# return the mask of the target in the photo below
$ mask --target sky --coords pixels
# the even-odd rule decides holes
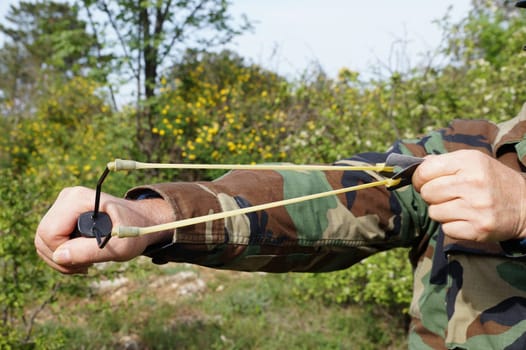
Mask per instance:
[[[244,13],[254,24],[254,31],[237,38],[230,47],[247,59],[288,77],[296,77],[314,64],[320,66],[329,76],[335,76],[340,68],[346,67],[366,76],[380,63],[387,67],[400,69],[408,65],[416,66],[423,58],[423,54],[430,52],[437,48],[442,37],[442,33],[434,21],[443,17],[451,5],[451,15],[454,22],[466,16],[470,7],[470,0],[360,0],[232,0],[232,10],[234,14]],[[0,22],[4,17],[10,4],[17,4],[15,0],[0,0]],[[403,53],[401,60],[399,53]]]
[[[234,47],[242,56],[282,74],[294,76],[300,74],[311,64],[318,64],[331,76],[335,76],[340,68],[345,67],[366,75],[371,72],[372,67],[378,67],[379,62],[391,68],[405,68],[400,66],[418,64],[425,52],[431,52],[438,47],[443,34],[435,21],[442,18],[450,7],[452,21],[456,23],[468,14],[470,7],[470,0],[444,0],[436,1],[408,0],[267,0],[234,0],[233,5],[234,13],[245,13],[255,24],[254,32],[240,37]],[[404,60],[396,53],[403,53]]]

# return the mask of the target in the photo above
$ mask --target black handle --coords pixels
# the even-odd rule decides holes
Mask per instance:
[[[395,169],[400,169],[395,172],[395,174],[390,178],[395,179],[401,179],[400,183],[396,185],[388,187],[389,190],[394,190],[411,184],[411,179],[414,172],[417,168],[424,160],[423,158],[394,153],[392,153],[387,157],[385,165],[395,167]]]
[[[104,212],[97,212],[95,217],[95,211],[90,211],[82,214],[78,217],[76,230],[71,234],[71,238],[79,237],[96,238],[98,246],[102,249],[107,243],[111,237],[112,227],[112,221],[108,214]]]

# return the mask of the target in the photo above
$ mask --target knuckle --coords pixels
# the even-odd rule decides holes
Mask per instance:
[[[428,188],[430,187],[426,185],[428,184],[425,184],[421,186],[419,190],[420,192],[420,196],[427,202],[429,199],[429,193]]]
[[[80,186],[74,186],[72,187],[67,187],[61,190],[59,194],[59,198],[63,198],[76,197],[80,196],[86,193],[87,188]]]
[[[428,208],[428,214],[431,219],[436,221],[440,221],[437,214],[437,206],[435,205],[429,205]]]
[[[476,222],[476,230],[481,239],[485,240],[486,238],[491,236],[491,233],[495,231],[497,221],[495,216],[491,215],[482,215],[480,219]]]

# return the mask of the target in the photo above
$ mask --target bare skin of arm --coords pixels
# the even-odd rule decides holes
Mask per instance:
[[[94,191],[83,187],[65,188],[59,195],[53,205],[42,219],[37,229],[34,242],[38,254],[46,263],[58,271],[65,274],[86,273],[89,267],[94,263],[110,261],[127,261],[139,256],[150,245],[165,240],[169,240],[171,235],[168,231],[135,238],[112,238],[104,249],[100,249],[94,239],[81,237],[70,240],[70,234],[74,230],[79,214],[93,209]],[[133,226],[148,226],[176,220],[171,208],[163,199],[149,199],[138,201],[133,201],[119,198],[103,193],[101,196],[100,209],[110,215],[114,226],[120,225]]]
[[[429,205],[429,215],[432,219],[441,223],[445,234],[456,239],[478,241],[501,241],[526,238],[526,181],[521,173],[480,152],[471,150],[466,150],[428,157],[417,169],[412,179],[415,188]]]

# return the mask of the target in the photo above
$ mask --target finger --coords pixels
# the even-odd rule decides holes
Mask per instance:
[[[473,225],[469,221],[458,220],[452,221],[442,224],[442,229],[445,235],[449,236],[451,238],[458,240],[480,241],[484,241],[486,238],[474,229]]]
[[[127,261],[139,255],[144,251],[148,237],[142,236],[123,239],[117,238],[111,238],[107,245],[102,250],[98,245],[96,240],[92,238],[87,238],[81,237],[70,240],[60,246],[54,251],[52,260],[61,265],[68,265],[73,266],[82,265],[86,266],[90,264],[112,261]]]
[[[424,161],[416,170],[413,176],[413,184],[418,191],[424,184],[439,177],[457,174],[460,171],[470,165],[474,164],[478,164],[480,159],[485,156],[481,152],[473,150],[461,150],[459,151],[426,157]]]
[[[111,247],[107,246],[103,249],[99,248],[95,239],[80,237],[68,241],[59,246],[53,253],[51,258],[57,264],[65,266],[86,266],[94,263],[110,261],[113,253]]]
[[[428,213],[429,217],[435,221],[439,222],[443,224],[448,222],[457,221],[466,221],[473,220],[473,217],[478,213],[474,213],[472,207],[462,199],[458,198],[453,200],[437,204],[430,205],[428,209]]]
[[[490,239],[496,240],[500,240],[498,236],[490,237],[495,234],[496,222],[495,218],[492,213],[481,209],[474,208],[467,202],[462,199],[455,199],[455,200],[435,205],[429,206],[428,211],[429,217],[435,221],[441,223],[444,233],[453,238],[465,240],[482,241],[486,241]]]
[[[37,254],[41,257],[44,262],[56,270],[62,273],[67,274],[87,274],[89,265],[67,266],[63,266],[56,263],[52,258],[53,254],[51,250],[43,243],[39,236],[35,238],[35,243]]]
[[[448,176],[439,177],[432,180],[423,184],[419,189],[421,197],[429,204],[437,204],[442,203],[453,200],[459,197],[464,191],[465,184],[459,181],[458,176],[452,176],[448,175]]]
[[[40,234],[39,235],[37,230],[37,234],[36,234],[34,239],[34,243],[36,250],[42,252],[42,254],[49,254],[50,257],[52,253],[52,252],[48,245],[46,243],[42,238]]]
[[[48,256],[41,254],[41,252],[37,250],[38,255],[39,255],[44,262],[57,271],[64,274],[87,274],[88,272],[88,268],[92,265],[88,266],[63,266],[56,263],[52,260],[49,259]]]
[[[49,247],[53,251],[60,245],[69,239],[70,235],[76,227],[77,219],[80,214],[92,207],[92,197],[93,191],[80,187],[63,189],[55,202],[42,219],[37,228],[36,234],[41,237]]]
[[[415,188],[419,191],[422,185],[438,177],[446,175],[454,174],[455,172],[448,171],[445,167],[445,160],[443,156],[448,155],[446,154],[440,155],[430,156],[426,157],[422,163],[418,166],[413,175],[412,181]]]

